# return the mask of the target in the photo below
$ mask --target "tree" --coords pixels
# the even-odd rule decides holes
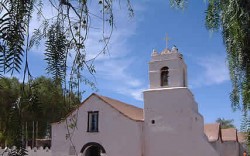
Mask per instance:
[[[44,137],[46,135],[46,131],[48,127],[51,123],[59,121],[63,118],[80,104],[80,101],[81,97],[78,97],[78,94],[67,90],[63,90],[62,86],[60,85],[56,85],[53,81],[53,80],[42,76],[42,77],[37,78],[32,82],[32,86],[33,90],[36,100],[35,106],[32,108],[35,109],[31,112],[34,112],[33,116],[28,115],[24,120],[25,121],[29,121],[30,123],[35,120],[39,122],[39,134],[37,134],[41,137]]]
[[[217,30],[222,28],[222,34],[227,53],[227,58],[229,66],[230,76],[232,83],[232,91],[230,97],[232,104],[232,109],[240,109],[243,114],[243,130],[247,132],[250,130],[249,117],[250,117],[248,113],[250,109],[250,52],[249,54],[250,48],[250,0],[209,0],[208,7],[206,13],[206,27],[210,30]]]
[[[232,83],[232,90],[230,96],[232,106],[233,110],[237,109],[241,110],[243,115],[242,130],[248,133],[248,139],[250,142],[250,118],[249,114],[250,106],[250,46],[250,0],[208,0],[208,6],[206,12],[206,21],[205,25],[208,30],[213,31],[222,30],[222,35],[224,43],[227,53],[227,59],[229,66],[230,76]],[[180,8],[184,7],[188,0],[171,0],[173,6]]]
[[[50,123],[58,121],[66,115],[80,103],[79,99],[75,93],[69,92],[64,92],[61,85],[55,85],[54,80],[44,77],[40,77],[30,82],[25,84],[21,83],[15,78],[8,78],[0,79],[0,85],[3,87],[0,91],[0,135],[0,142],[4,142],[9,145],[17,145],[16,139],[19,141],[17,133],[25,127],[26,123],[28,123],[28,134],[27,138],[30,139],[32,138],[32,122],[35,121],[39,122],[38,132],[39,132],[37,137],[43,138],[46,134],[48,126]],[[28,93],[28,91],[22,92],[24,90],[28,90],[31,89],[32,94],[28,95],[28,94],[23,95],[22,93]],[[22,124],[17,124],[20,122]]]
[[[223,118],[219,118],[215,121],[218,123],[220,123],[222,129],[233,128],[235,128],[234,123],[233,125],[233,121],[235,120],[231,119],[228,120]]]
[[[37,46],[45,40],[46,49],[44,52],[47,65],[46,69],[53,79],[55,86],[62,90],[63,94],[55,92],[54,97],[64,95],[64,101],[71,99],[65,95],[72,95],[76,90],[79,98],[80,94],[79,84],[83,82],[94,88],[94,83],[85,77],[82,73],[86,70],[92,75],[96,72],[93,63],[97,57],[102,53],[106,53],[108,44],[111,36],[114,25],[113,5],[122,1],[104,0],[97,1],[95,7],[90,7],[92,2],[85,0],[76,1],[70,0],[49,1],[35,0],[0,0],[0,76],[9,73],[19,72],[23,71],[23,83],[28,80],[28,88],[23,86],[21,92],[20,97],[15,97],[16,102],[12,103],[11,110],[12,114],[15,115],[12,121],[15,121],[15,126],[7,133],[12,134],[16,134],[16,146],[20,149],[21,131],[21,126],[25,117],[22,112],[26,109],[37,109],[39,104],[35,103],[40,99],[34,94],[41,91],[32,89],[32,76],[29,67],[29,51],[34,45]],[[85,55],[87,54],[85,45],[89,34],[93,29],[97,29],[101,30],[100,44],[104,47],[96,56],[87,60]],[[30,23],[31,19],[36,12],[41,24],[31,34],[30,30]],[[52,7],[56,15],[52,17],[46,17],[43,13],[43,5],[48,5]],[[124,1],[131,17],[133,14],[133,10],[130,4],[130,0]],[[53,115],[53,120],[59,118],[59,116]],[[74,61],[69,61],[70,56]],[[42,109],[51,110],[46,107]],[[63,89],[59,87],[64,85]],[[69,78],[65,77],[69,74]],[[92,23],[96,24],[93,27]],[[22,65],[25,68],[22,70]],[[40,100],[42,100],[42,94]]]
[[[86,70],[92,74],[95,72],[93,62],[97,56],[107,51],[107,46],[111,36],[114,25],[113,7],[115,3],[121,3],[120,1],[104,0],[97,1],[94,6],[92,2],[85,0],[77,1],[69,0],[49,1],[35,0],[0,0],[0,72],[5,73],[18,71],[20,73],[22,62],[24,62],[24,75],[30,76],[28,61],[28,52],[34,45],[38,46],[42,40],[45,41],[46,50],[44,52],[47,65],[46,71],[59,83],[62,83],[66,81],[66,73],[70,74],[70,79],[69,83],[78,83],[78,80],[89,82],[92,86],[93,82],[85,81],[85,77],[81,73],[81,71]],[[98,29],[100,33],[100,44],[103,48],[96,56],[87,60],[86,57],[86,49],[85,45],[88,38],[89,33],[96,29]],[[36,12],[41,25],[30,32],[30,21]],[[47,17],[44,15],[43,8],[44,5],[48,5],[52,7],[56,15],[52,17]],[[126,0],[129,15],[133,16],[133,10],[130,4],[130,0]],[[68,61],[69,57],[73,57],[73,61]]]
[[[0,129],[1,136],[0,139],[0,143],[3,143],[7,141],[8,140],[7,133],[9,119],[11,108],[11,104],[15,103],[16,99],[18,98],[19,92],[20,84],[16,78],[9,79],[3,78],[4,79],[0,79],[0,85],[2,86],[0,90]]]
[[[86,0],[77,1],[69,0],[49,1],[35,0],[0,0],[0,74],[4,74],[8,72],[20,71],[22,63],[24,61],[24,75],[31,77],[28,62],[28,52],[32,46],[39,45],[41,40],[46,40],[46,50],[45,52],[47,64],[47,70],[52,76],[57,83],[66,83],[66,73],[68,72],[70,76],[69,81],[70,87],[67,89],[76,87],[78,91],[80,80],[93,86],[93,82],[89,81],[82,73],[83,69],[93,74],[95,73],[93,62],[98,55],[107,51],[107,45],[111,36],[114,23],[114,16],[112,10],[114,3],[118,3],[121,1],[103,0],[99,0],[98,6],[91,10],[90,2]],[[242,110],[244,118],[245,127],[245,131],[249,131],[249,116],[248,114],[250,106],[250,44],[249,46],[250,38],[250,0],[208,0],[208,7],[206,11],[206,26],[209,30],[214,31],[221,29],[225,46],[228,54],[228,60],[233,89],[230,96],[233,108]],[[85,45],[90,31],[93,27],[91,21],[102,29],[102,36],[100,40],[103,44],[103,48],[97,56],[89,60],[86,60],[86,53]],[[32,37],[29,30],[31,17],[33,12],[37,12],[39,18],[43,19],[40,26],[34,30]],[[49,18],[44,17],[42,8],[44,4],[52,6],[57,14],[53,17]],[[188,0],[170,0],[172,6],[176,6],[180,8],[184,7]],[[128,10],[130,15],[133,16],[133,10],[130,4],[130,0],[126,0]],[[68,58],[73,55],[73,61],[71,65],[68,64]],[[94,22],[100,20],[100,22]]]

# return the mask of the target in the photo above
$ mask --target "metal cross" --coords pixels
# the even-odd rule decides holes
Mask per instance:
[[[170,39],[166,33],[166,39],[165,37],[166,43],[166,50],[168,47],[168,42]]]

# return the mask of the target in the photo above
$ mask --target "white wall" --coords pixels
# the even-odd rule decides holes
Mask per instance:
[[[232,141],[224,141],[222,145],[222,151],[221,156],[240,156],[240,144],[238,142]]]
[[[150,88],[153,89],[162,88],[166,88],[166,87],[166,86],[161,87],[161,68],[166,66],[170,69],[168,70],[169,72],[168,85],[167,87],[180,87],[184,87],[187,83],[187,79],[186,66],[183,59],[181,54],[177,52],[171,52],[166,54],[162,54],[156,55],[151,57],[151,61],[149,63],[149,74]],[[185,80],[185,84],[184,86],[184,82]]]
[[[109,105],[105,103],[95,96],[91,96],[79,109],[78,111],[73,113],[77,116],[77,129],[74,130],[73,134],[72,141],[76,148],[77,153],[81,152],[82,147],[89,142],[96,142],[102,145],[106,151],[106,154],[110,156],[142,156],[142,122],[136,122],[126,117],[122,114],[113,108]],[[65,121],[60,124],[52,124],[52,148],[53,156],[61,156],[65,155],[69,153],[70,141],[65,139],[65,136],[67,132]],[[87,125],[88,111],[99,111],[99,132],[95,133],[91,133],[87,132]]]
[[[145,131],[145,156],[162,156],[164,151],[164,155],[189,156],[218,156],[217,152],[213,148],[208,141],[204,133],[204,127],[203,118],[198,112],[197,104],[195,102],[192,93],[186,88],[168,88],[164,89],[158,89],[148,90],[144,92],[144,104],[145,118],[144,123]],[[152,120],[155,120],[155,124],[151,124]]]
[[[220,138],[219,140],[211,142],[210,143],[214,148],[220,156],[222,156],[223,150],[222,145],[223,147],[223,144]],[[236,155],[234,156],[239,156],[237,155]]]

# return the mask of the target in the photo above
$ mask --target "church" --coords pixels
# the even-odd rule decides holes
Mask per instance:
[[[204,126],[203,116],[199,113],[197,104],[192,93],[187,86],[187,68],[182,55],[175,46],[171,50],[166,48],[160,53],[153,51],[151,55],[151,60],[149,63],[149,88],[143,92],[144,105],[144,109],[138,108],[120,101],[94,93],[84,100],[81,105],[64,119],[56,123],[52,123],[52,156],[59,156],[75,155],[90,156],[161,156],[163,155],[170,156],[236,156],[240,155],[240,144],[235,143],[238,142],[237,134],[232,144],[229,144],[222,148],[223,141],[219,124],[210,125]],[[223,154],[224,150],[228,150],[228,154]],[[232,154],[232,151],[237,154]]]

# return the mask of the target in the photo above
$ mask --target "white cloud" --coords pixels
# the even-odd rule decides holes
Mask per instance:
[[[126,7],[126,2],[121,1],[121,3],[115,2],[116,4],[113,8],[115,26],[113,30],[112,36],[109,43],[108,49],[108,53],[99,55],[96,59],[94,63],[97,72],[96,77],[97,88],[103,91],[108,90],[112,92],[116,92],[123,95],[129,96],[137,100],[142,100],[142,92],[145,88],[144,83],[133,75],[133,69],[132,65],[136,62],[136,58],[131,57],[131,51],[128,44],[128,39],[136,33],[137,25],[138,20],[130,17]],[[91,21],[91,27],[88,33],[88,37],[85,43],[87,54],[86,58],[90,59],[94,57],[103,49],[104,43],[99,41],[103,38],[102,24],[102,20],[97,18],[93,17]],[[34,48],[30,51],[37,53],[42,60],[43,55],[43,51],[45,50],[44,42],[43,40],[38,48]],[[43,10],[45,17],[52,17],[54,13],[54,9],[52,7],[48,7],[44,6]],[[36,20],[36,16],[35,14],[30,27],[30,31],[31,31],[38,27],[42,23]],[[94,3],[91,3],[91,13],[96,15],[100,14],[99,10],[99,6]],[[135,12],[145,11],[142,5],[138,5],[135,1]],[[103,87],[107,83],[112,83],[112,85],[108,87]],[[110,32],[110,28],[106,27],[105,28],[106,33]],[[71,64],[73,59],[74,58],[69,58],[68,64]]]
[[[142,92],[146,89],[144,88],[134,89],[122,88],[121,89],[117,89],[116,91],[121,94],[124,95],[129,95],[135,99],[139,101],[143,101],[143,99]]]
[[[129,19],[127,10],[123,9],[117,9],[115,13],[116,17],[115,16],[116,27],[112,35],[109,48],[109,54],[99,56],[95,62],[97,74],[96,73],[97,80],[98,88],[103,91],[108,90],[127,96],[129,96],[137,100],[142,101],[142,91],[146,88],[141,80],[133,76],[133,66],[136,62],[136,58],[131,57],[131,51],[128,44],[128,41],[131,36],[135,34],[136,30],[136,25],[137,27],[136,21],[132,21]],[[101,45],[97,43],[98,39],[98,33],[94,33],[90,36],[96,39],[88,40],[88,51],[95,52],[89,54],[93,56],[101,50]],[[108,86],[105,86],[105,82],[112,84]],[[104,85],[102,85],[100,82],[104,83]]]
[[[131,70],[132,72],[132,64],[133,64],[135,60],[130,58],[125,57],[123,58],[112,58],[105,60],[97,61],[96,64],[97,75],[96,73],[97,80],[97,84],[101,84],[100,86],[100,90],[109,90],[113,92],[116,92],[123,95],[132,97],[134,99],[142,101],[142,91],[146,89],[143,85],[144,83],[140,80],[132,75]],[[106,84],[105,83],[111,84],[107,86],[102,84],[102,83]]]
[[[193,78],[191,81],[191,86],[193,87],[197,87],[209,85],[220,84],[225,82],[229,80],[229,71],[227,65],[225,56],[219,55],[211,55],[213,56],[209,56],[197,59],[197,64],[204,70],[200,70],[199,75],[196,75],[196,78]]]
[[[123,95],[132,97],[133,98],[137,100],[142,101],[142,92],[146,87],[142,84],[144,84],[142,81],[137,78],[132,76],[130,70],[128,69],[132,69],[132,64],[134,60],[126,58],[123,59],[111,59],[103,61],[101,61],[96,64],[97,72],[97,76],[96,74],[97,79],[97,83],[98,85],[98,81],[103,83],[105,84],[105,82],[110,85],[101,85],[100,84],[100,89],[105,91],[106,90],[111,90],[112,92],[116,92]]]

